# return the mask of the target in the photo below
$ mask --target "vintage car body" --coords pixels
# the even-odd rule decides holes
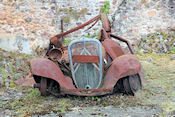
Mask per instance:
[[[48,50],[46,54],[48,56],[45,58],[36,58],[31,60],[30,64],[31,72],[36,82],[35,87],[39,88],[42,95],[46,95],[48,93],[60,95],[71,94],[69,95],[90,96],[96,96],[108,94],[112,94],[118,92],[132,95],[142,87],[142,82],[145,81],[141,65],[139,61],[134,53],[134,50],[128,41],[111,33],[110,23],[108,19],[106,14],[101,14],[83,24],[79,26],[67,31],[57,35],[51,38]],[[100,34],[99,39],[84,38],[77,40],[71,42],[68,47],[62,47],[62,37],[72,32],[82,28],[87,25],[95,21],[96,21],[92,26],[96,23],[101,18],[103,27]],[[130,52],[128,52],[119,45],[115,40],[121,41],[127,44]]]

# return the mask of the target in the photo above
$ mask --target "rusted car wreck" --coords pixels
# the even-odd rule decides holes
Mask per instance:
[[[35,86],[40,89],[41,95],[45,95],[49,93],[53,94],[66,95],[64,94],[83,96],[96,96],[116,93],[119,92],[132,95],[142,87],[142,82],[145,80],[142,72],[141,71],[141,65],[139,61],[134,53],[134,50],[129,42],[129,41],[111,33],[111,27],[110,23],[106,14],[100,14],[95,17],[84,23],[74,28],[60,34],[55,35],[54,37],[50,38],[50,42],[48,50],[46,54],[48,56],[45,58],[36,58],[30,61],[31,72],[36,83]],[[68,46],[64,47],[62,43],[62,38],[66,35],[75,31],[81,29],[90,24],[93,23],[92,26],[87,29],[89,29],[96,24],[100,19],[102,22],[102,28],[98,40],[96,39],[85,38],[81,39],[73,40]],[[128,52],[117,43],[116,40],[126,43],[129,50]]]

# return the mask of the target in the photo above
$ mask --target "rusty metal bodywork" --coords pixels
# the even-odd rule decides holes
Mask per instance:
[[[137,83],[130,89],[133,89],[139,85],[141,85],[142,81],[145,81],[144,76],[142,71],[141,73],[141,65],[139,61],[135,55],[134,50],[131,45],[127,40],[115,35],[111,33],[111,26],[106,14],[100,14],[95,17],[87,22],[67,31],[50,38],[50,42],[48,50],[46,54],[49,57],[45,58],[39,58],[33,59],[30,63],[32,73],[36,82],[36,87],[39,87],[41,91],[42,91],[42,78],[46,78],[48,82],[44,84],[48,87],[45,89],[41,93],[45,94],[47,90],[51,89],[53,86],[53,81],[59,85],[59,94],[62,95],[67,94],[83,96],[93,96],[109,94],[115,93],[117,87],[122,87],[120,85],[127,84],[126,79],[122,84],[118,82],[120,79],[124,79],[128,78],[133,75],[139,75],[141,80],[141,81]],[[74,83],[69,66],[68,51],[67,47],[64,47],[62,43],[64,36],[75,31],[83,28],[91,23],[96,22],[92,26],[87,29],[89,29],[96,24],[100,19],[102,22],[102,28],[100,32],[99,38],[98,40],[102,43],[103,57],[106,61],[105,65],[103,65],[103,81],[100,87],[95,89],[91,89],[77,88]],[[79,55],[75,55],[71,58],[73,62],[86,63],[99,63],[99,56]],[[118,44],[115,40],[121,41],[127,44],[130,52],[129,53]],[[127,85],[123,87],[127,90],[123,92],[135,92],[127,89]],[[129,86],[129,79],[128,84]]]

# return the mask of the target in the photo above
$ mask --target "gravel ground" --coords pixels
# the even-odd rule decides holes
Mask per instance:
[[[141,55],[139,57],[142,64],[146,72],[147,83],[143,85],[143,89],[137,93],[135,97],[120,94],[98,97],[80,97],[74,96],[58,97],[50,96],[44,97],[40,96],[38,91],[31,88],[23,88],[15,85],[14,82],[17,79],[24,78],[27,76],[29,69],[27,65],[30,59],[29,56],[19,54],[9,53],[4,51],[0,52],[0,67],[1,65],[0,79],[1,83],[0,88],[0,117],[13,116],[53,117],[54,116],[77,117],[86,117],[90,116],[99,117],[151,117],[168,116],[172,117],[175,116],[175,70],[174,66],[175,64],[175,60],[171,60],[171,55],[166,54],[162,55],[155,54]]]
[[[73,108],[73,111],[69,112],[65,114],[65,117],[91,117],[89,116],[98,117],[100,116],[105,117],[149,117],[158,115],[163,111],[159,108],[155,107],[141,106],[135,107],[119,108],[111,106],[106,106],[108,107],[93,107],[89,109],[83,109]]]

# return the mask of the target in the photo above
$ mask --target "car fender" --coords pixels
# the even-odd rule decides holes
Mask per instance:
[[[112,89],[120,78],[124,78],[124,77],[132,75],[137,74],[139,73],[141,69],[141,65],[138,59],[135,55],[127,54],[128,55],[123,55],[119,57],[116,58],[112,63],[112,64],[108,70],[104,78],[104,83],[103,88],[110,89]]]
[[[55,64],[55,63],[48,59],[44,58],[34,58],[36,59],[32,59],[30,62],[31,73],[34,75],[48,78],[52,79],[59,83],[60,87],[66,89],[73,89],[75,88],[73,84],[72,79],[65,77],[61,70],[60,70],[59,66]]]

